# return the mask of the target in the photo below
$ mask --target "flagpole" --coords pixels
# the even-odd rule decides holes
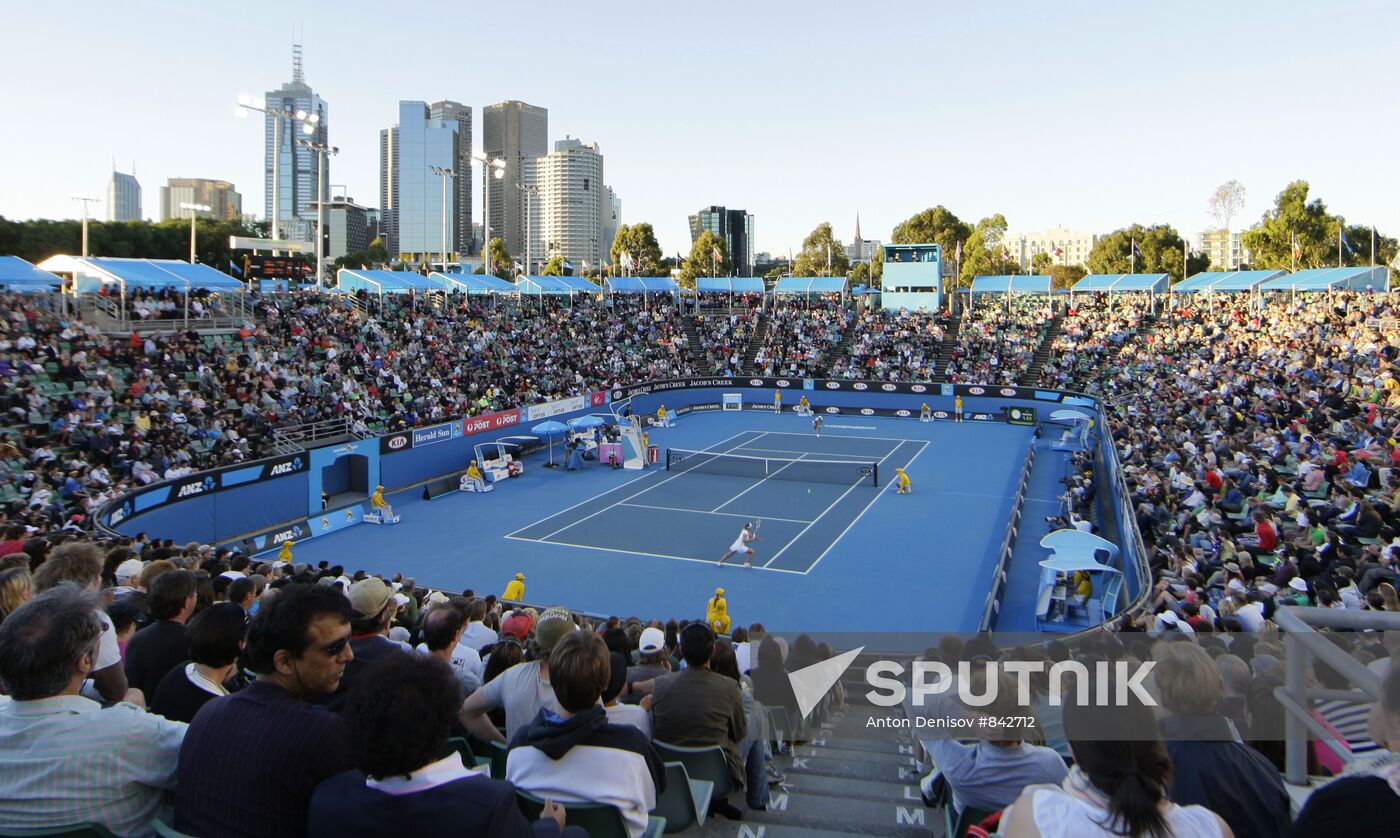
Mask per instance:
[[[1343,258],[1342,253],[1343,230],[1341,225],[1339,223],[1338,236],[1338,268],[1342,267],[1342,262]]]
[[[1372,228],[1371,245],[1370,266],[1375,267],[1376,232],[1374,224]]]

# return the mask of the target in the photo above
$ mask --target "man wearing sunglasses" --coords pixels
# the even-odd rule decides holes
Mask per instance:
[[[245,658],[258,677],[247,689],[207,703],[193,720],[181,751],[175,825],[180,831],[200,835],[241,836],[299,836],[305,833],[310,796],[319,782],[351,767],[343,724],[336,715],[311,703],[335,692],[354,653],[350,646],[350,605],[345,596],[330,586],[294,585],[284,589],[251,620]]]

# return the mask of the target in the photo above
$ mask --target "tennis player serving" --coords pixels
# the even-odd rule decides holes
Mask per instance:
[[[756,526],[752,523],[745,523],[743,528],[723,557],[717,562],[717,566],[722,566],[730,556],[739,553],[745,553],[744,568],[752,568],[752,561],[755,551],[749,544],[757,538]]]

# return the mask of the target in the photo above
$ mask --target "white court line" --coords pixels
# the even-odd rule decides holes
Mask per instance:
[[[839,496],[820,513],[813,522],[804,527],[796,536],[761,566],[765,569],[793,544],[803,536],[814,524],[822,519],[832,508],[839,503],[853,490],[862,484],[858,482],[853,484]],[[907,442],[911,440],[903,440],[894,450],[877,461],[877,468],[902,447],[903,442]],[[874,494],[878,497],[884,492],[878,491]]]
[[[728,500],[715,507],[710,512],[714,513],[741,497],[745,494],[762,485],[768,480],[779,473],[783,470],[802,460],[805,455],[805,453],[772,473],[768,474],[754,482],[754,484],[743,490]]]
[[[868,511],[877,499],[884,496],[886,491],[882,490],[873,497],[866,505],[816,559],[808,569],[810,573],[820,562],[831,549],[844,538],[846,534]],[[921,441],[909,440],[913,442],[922,442],[919,450],[903,468],[913,464],[929,445],[929,441]]]
[[[820,459],[833,458],[852,458],[851,462],[872,462],[875,455],[865,455],[806,451],[801,451],[785,449],[753,448],[744,445],[725,453],[732,453],[740,451],[755,451],[775,453],[787,453],[819,456]]]
[[[517,529],[505,537],[511,537],[525,530],[538,525],[578,507],[588,504],[602,497],[641,480],[654,476],[659,472],[649,471],[641,475],[597,494],[571,506]],[[712,448],[726,444],[736,438],[752,433],[762,434],[765,432],[753,431],[743,431],[710,446]],[[636,496],[640,492],[622,499],[626,500]]]
[[[688,473],[687,471],[681,471],[657,481],[639,491],[617,501],[548,534],[539,538],[539,540],[546,540],[555,535],[594,517],[622,503],[647,492],[654,488]],[[725,440],[712,446],[701,451],[720,454],[729,452],[711,451],[716,445],[723,445],[730,440]]]
[[[761,516],[736,513],[725,513],[677,507],[660,506],[627,502],[621,502],[619,506],[660,510],[688,512],[698,514],[746,518],[752,520],[759,518],[803,524],[808,524],[812,522],[804,519],[796,519],[780,518],[769,516]]]
[[[621,554],[683,561],[714,565],[714,560],[691,557],[683,557],[656,553],[601,547],[593,545],[576,544],[571,542],[545,541],[508,535],[504,538],[578,549],[595,550]],[[803,571],[767,568],[762,566],[756,566],[748,569],[799,575],[806,575]],[[744,568],[737,564],[731,567]]]
[[[901,442],[919,442],[925,440],[902,438],[880,437],[839,434],[835,434],[830,438],[851,439],[862,439]],[[765,433],[770,436],[787,436],[798,437],[804,439],[812,439],[814,435],[805,433],[779,432],[770,431]]]

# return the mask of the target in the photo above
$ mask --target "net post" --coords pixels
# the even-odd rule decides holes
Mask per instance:
[[[872,486],[877,487],[880,485],[879,480],[879,462],[873,462],[871,468]]]
[[[672,463],[672,450],[668,447],[666,450],[666,461],[665,470],[670,472]]]

